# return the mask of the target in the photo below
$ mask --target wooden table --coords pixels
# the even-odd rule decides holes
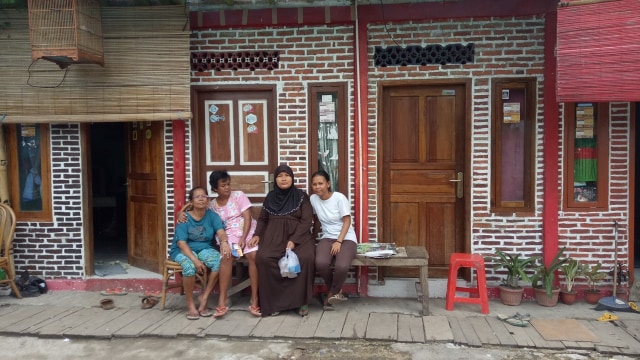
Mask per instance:
[[[403,248],[401,247],[397,248],[397,254],[389,258],[382,259],[370,258],[360,254],[352,261],[352,266],[366,266],[389,267],[419,267],[420,271],[420,288],[421,294],[418,294],[422,301],[422,314],[425,316],[429,315],[429,302],[428,279],[428,255],[426,249],[420,246],[410,246]],[[362,281],[368,281],[368,279],[362,279]]]

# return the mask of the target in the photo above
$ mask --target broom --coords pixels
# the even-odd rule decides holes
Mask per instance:
[[[613,295],[610,297],[604,297],[599,300],[598,304],[595,309],[596,310],[626,311],[633,311],[628,304],[628,303],[620,299],[616,298],[617,286],[618,260],[618,223],[616,220],[614,223],[614,272],[613,291]]]

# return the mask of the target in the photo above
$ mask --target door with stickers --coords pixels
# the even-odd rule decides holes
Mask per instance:
[[[128,186],[127,205],[127,250],[129,263],[133,266],[156,272],[161,272],[166,250],[165,194],[164,155],[164,121],[149,121],[147,122],[135,122],[127,124],[127,182]]]
[[[210,173],[215,170],[227,170],[231,176],[231,186],[233,190],[239,190],[246,193],[253,205],[253,215],[257,219],[263,200],[273,184],[272,172],[277,164],[277,147],[275,101],[275,88],[221,88],[214,89],[199,89],[194,92],[194,127],[195,133],[193,137],[194,161],[194,185],[207,186],[211,196],[215,196],[208,182]]]

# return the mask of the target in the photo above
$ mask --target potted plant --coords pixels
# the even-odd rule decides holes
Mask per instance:
[[[520,284],[520,280],[530,281],[526,271],[535,261],[536,257],[528,258],[521,257],[521,254],[511,254],[496,250],[495,257],[487,257],[487,261],[498,263],[497,269],[503,268],[507,270],[507,277],[502,279],[502,283],[500,286],[500,295],[502,303],[506,305],[519,305],[521,302],[524,289]]]
[[[576,278],[581,276],[583,265],[577,259],[569,258],[565,264],[563,264],[561,268],[564,275],[565,285],[564,289],[560,291],[562,302],[568,305],[574,304],[578,293],[574,290],[574,286]]]
[[[539,305],[546,306],[553,306],[557,305],[560,289],[554,286],[555,278],[555,274],[568,260],[568,258],[562,258],[565,248],[561,248],[551,262],[547,266],[542,259],[540,265],[535,268],[534,274],[531,278],[536,300]]]
[[[604,272],[600,271],[602,265],[599,261],[595,265],[591,266],[586,265],[583,267],[581,275],[587,280],[588,288],[584,291],[585,301],[590,304],[597,304],[600,299],[601,295],[600,289],[596,288],[596,283],[604,279],[608,275]]]

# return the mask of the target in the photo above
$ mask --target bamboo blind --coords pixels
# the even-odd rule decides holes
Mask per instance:
[[[640,12],[640,0],[621,0],[558,8],[557,76],[557,102],[587,102],[636,101],[640,98],[640,61],[640,21],[637,16]]]
[[[10,26],[0,32],[0,114],[7,114],[4,123],[37,123],[164,120],[191,118],[190,105],[190,81],[189,32],[188,27],[184,30],[186,19],[183,6],[159,6],[155,7],[102,7],[102,20],[104,39],[104,68],[97,65],[71,65],[67,73],[52,62],[37,60],[32,65],[27,12],[19,10],[6,10]]]

